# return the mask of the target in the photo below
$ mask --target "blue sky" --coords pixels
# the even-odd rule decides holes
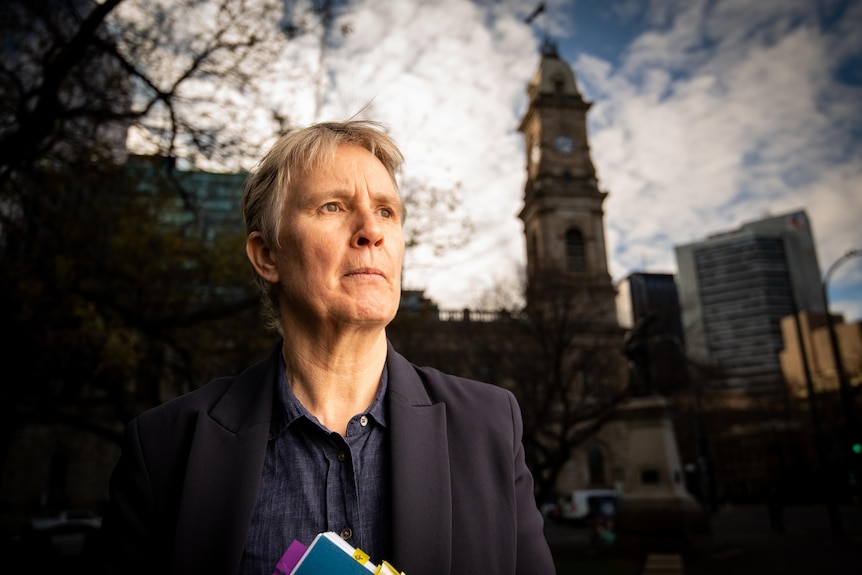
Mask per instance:
[[[674,272],[676,263],[666,256],[672,245],[693,241],[712,233],[732,229],[764,215],[803,209],[809,212],[823,272],[849,249],[862,248],[862,44],[856,32],[862,24],[862,3],[843,1],[694,2],[569,2],[548,10],[549,18],[557,9],[570,24],[571,35],[561,30],[561,54],[572,63],[585,94],[594,102],[590,122],[595,163],[608,192],[606,224],[615,276],[623,270],[663,268]],[[862,318],[862,257],[844,261],[832,276],[829,293],[833,308],[846,313],[848,321]],[[560,18],[545,23],[552,34]]]
[[[385,123],[407,156],[403,180],[456,192],[460,201],[452,213],[437,214],[431,232],[439,236],[461,234],[465,242],[456,249],[436,251],[424,244],[410,251],[405,259],[404,287],[420,289],[446,309],[480,305],[489,293],[516,284],[526,261],[522,225],[517,216],[522,206],[526,158],[518,126],[527,104],[526,85],[538,65],[541,40],[545,33],[558,43],[561,56],[572,65],[582,93],[593,105],[588,116],[591,153],[601,188],[609,193],[604,205],[608,263],[614,282],[635,271],[676,272],[674,248],[764,217],[804,209],[809,215],[823,272],[850,248],[862,247],[862,0],[546,0],[546,11],[528,25],[524,20],[539,3],[533,0],[346,0],[336,3],[335,29],[350,28],[321,54],[319,36],[311,33],[285,43],[284,54],[266,74],[272,106],[298,124],[362,115]],[[830,300],[850,320],[862,319],[862,257],[844,263],[831,278]],[[312,0],[284,0],[287,9],[301,15]]]

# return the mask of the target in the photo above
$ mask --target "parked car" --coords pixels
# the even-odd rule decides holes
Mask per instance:
[[[559,503],[550,501],[541,504],[539,508],[543,516],[547,519],[559,519]]]
[[[102,519],[95,511],[84,509],[71,509],[62,511],[55,516],[34,518],[30,522],[31,544],[44,551],[62,556],[75,556],[80,555],[84,552],[88,539],[94,536],[100,527]]]
[[[599,517],[610,518],[616,515],[621,499],[621,495],[618,491],[606,489],[588,489],[586,490],[575,490],[561,501],[559,508],[559,513],[561,518],[568,521],[583,522]]]
[[[49,517],[39,517],[31,520],[31,528],[36,531],[50,530],[62,527],[80,527],[98,529],[101,525],[101,517],[94,511],[87,509],[71,509],[61,511],[58,515]]]

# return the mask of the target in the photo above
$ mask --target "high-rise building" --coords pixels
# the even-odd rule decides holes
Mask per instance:
[[[617,307],[620,324],[624,327],[631,328],[638,321],[652,314],[656,325],[653,331],[675,337],[681,342],[683,337],[681,323],[677,285],[673,274],[661,273],[633,272],[617,284]]]
[[[638,338],[637,342],[629,341],[629,345],[636,344],[641,354],[642,367],[649,370],[650,391],[664,394],[672,392],[687,383],[686,362],[677,285],[674,275],[666,273],[633,272],[617,284],[617,311],[620,325],[630,330],[630,337]]]
[[[823,314],[824,306],[820,286],[821,276],[809,219],[803,210],[747,223],[735,230],[711,236],[704,240],[676,247],[681,310],[687,353],[690,360],[717,368],[717,378],[727,389],[745,392],[777,392],[784,389],[778,353],[783,347],[780,319],[799,311]]]

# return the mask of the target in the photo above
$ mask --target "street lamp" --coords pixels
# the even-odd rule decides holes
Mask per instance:
[[[845,428],[850,429],[854,425],[850,399],[849,383],[845,372],[833,320],[829,307],[828,292],[828,284],[831,276],[840,265],[853,257],[862,256],[862,249],[851,249],[832,264],[824,275],[822,283],[822,294],[826,315],[826,320],[835,367],[837,371],[842,407],[845,423]]]

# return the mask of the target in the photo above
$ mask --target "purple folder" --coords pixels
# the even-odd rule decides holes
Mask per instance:
[[[277,563],[273,575],[289,575],[306,551],[307,547],[297,540],[294,540]]]

